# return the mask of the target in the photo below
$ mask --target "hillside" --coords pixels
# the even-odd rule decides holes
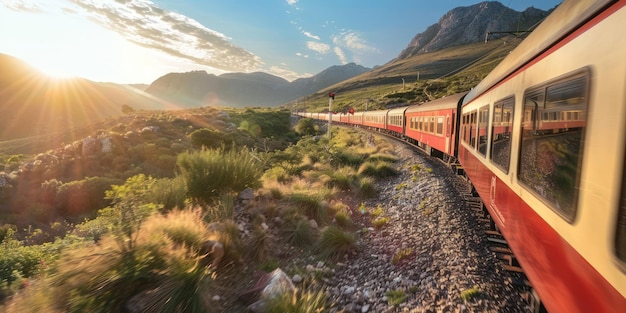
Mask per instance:
[[[146,92],[177,104],[182,107],[195,107],[209,105],[215,105],[236,107],[259,106],[278,106],[286,102],[293,100],[368,71],[369,69],[352,63],[340,66],[333,66],[311,77],[298,79],[292,82],[270,74],[258,72],[254,73],[228,73],[217,76],[203,71],[195,71],[184,73],[169,73],[157,79],[147,88]]]
[[[111,83],[97,83],[81,78],[58,80],[50,78],[29,66],[20,60],[0,53],[0,114],[3,126],[0,132],[0,141],[35,136],[44,136],[85,126],[122,113],[122,106],[127,105],[135,109],[169,109],[170,105],[150,97],[142,91],[128,86],[124,86]]]

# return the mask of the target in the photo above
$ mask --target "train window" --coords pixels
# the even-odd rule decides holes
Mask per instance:
[[[520,150],[519,179],[524,186],[543,200],[554,210],[571,223],[576,215],[578,181],[581,170],[584,133],[586,122],[588,74],[584,73],[579,75],[528,91],[524,97],[524,112],[522,124],[522,137]],[[578,112],[580,120],[574,121],[567,121],[556,117],[564,116],[559,113],[568,111]]]
[[[617,223],[616,234],[615,251],[616,255],[622,262],[626,263],[626,161],[623,168],[622,183],[622,187],[620,203],[618,216]]]
[[[494,103],[493,121],[492,128],[492,137],[490,155],[492,162],[506,173],[509,171],[511,145],[514,105],[515,101],[513,97],[511,97]]]
[[[445,117],[437,117],[436,132],[438,135],[442,135],[443,134],[444,118]]]
[[[470,113],[469,118],[468,133],[469,131],[469,141],[471,145],[475,148],[476,148],[476,131],[475,133],[476,127],[475,128],[476,122],[476,116],[477,114],[475,110],[474,112]]]
[[[486,156],[487,149],[487,145],[488,132],[487,132],[489,120],[489,104],[480,108],[479,111],[478,137],[478,152],[484,156]]]
[[[429,127],[429,131],[430,133],[434,133],[435,129],[434,130],[435,124],[434,126],[435,122],[435,118],[434,117],[430,117]]]

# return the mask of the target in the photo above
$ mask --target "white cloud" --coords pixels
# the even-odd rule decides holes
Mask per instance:
[[[299,74],[299,73],[289,70],[277,66],[274,66],[270,67],[269,72],[274,75],[284,78],[289,81],[292,81],[299,78],[304,78],[313,76],[312,74],[308,73]]]
[[[305,58],[309,58],[309,55],[307,54],[303,54],[299,52],[297,52],[296,55],[297,56]]]
[[[309,32],[304,31],[303,34],[308,37],[312,39],[320,40],[320,37],[312,34]]]
[[[348,62],[344,52],[340,47],[335,47],[334,50],[335,53],[338,57],[340,61],[343,65],[347,64]]]
[[[169,55],[191,61],[198,64],[226,71],[236,71],[247,72],[259,70],[263,64],[259,57],[248,51],[231,43],[229,38],[223,34],[207,28],[198,22],[188,17],[174,12],[163,10],[150,1],[146,0],[137,0],[126,3],[113,0],[87,1],[81,0],[68,0],[81,8],[104,27],[115,31],[123,36],[128,40],[141,46],[163,52]]]
[[[325,54],[329,53],[331,47],[328,44],[310,41],[307,41],[306,44],[308,49],[309,49],[321,54]]]
[[[297,4],[298,0],[286,0],[287,4],[292,5],[290,6],[295,6]]]
[[[333,36],[333,43],[338,46],[343,47],[356,53],[365,53],[378,52],[380,51],[376,48],[368,45],[366,41],[357,33],[352,31],[348,31],[342,33],[338,35]]]

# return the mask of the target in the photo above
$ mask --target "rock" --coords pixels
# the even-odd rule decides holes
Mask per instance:
[[[212,297],[212,300],[215,301],[220,301],[221,299],[222,298],[218,295],[216,295]]]
[[[318,225],[316,221],[317,220],[311,219],[308,221],[310,226],[312,227],[310,228],[317,229],[318,227]]]
[[[303,278],[298,274],[295,274],[292,278],[292,282],[294,283],[298,283],[302,282]]]
[[[238,194],[238,199],[241,200],[250,200],[254,199],[254,191],[250,188],[246,188]]]

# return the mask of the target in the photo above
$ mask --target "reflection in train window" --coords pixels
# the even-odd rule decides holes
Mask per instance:
[[[514,104],[514,98],[512,97],[499,101],[494,104],[492,131],[492,137],[490,155],[492,162],[506,173],[509,171],[511,145]]]
[[[442,116],[438,116],[437,118],[436,127],[436,134],[441,135],[443,134],[443,124],[444,118]]]
[[[487,132],[489,120],[489,105],[485,105],[479,109],[478,135],[478,152],[484,156],[486,156],[487,148],[488,132]]]
[[[581,169],[584,134],[586,123],[588,75],[582,74],[569,79],[533,89],[525,93],[522,126],[522,136],[520,152],[519,175],[520,182],[551,206],[557,212],[570,222],[574,219],[576,213],[578,182]],[[578,119],[569,120],[562,118],[567,116],[569,111],[572,118],[576,114]]]
[[[621,197],[620,201],[619,212],[617,222],[617,227],[615,249],[616,255],[622,262],[626,263],[626,164],[624,164],[622,179],[623,179],[622,184]]]

